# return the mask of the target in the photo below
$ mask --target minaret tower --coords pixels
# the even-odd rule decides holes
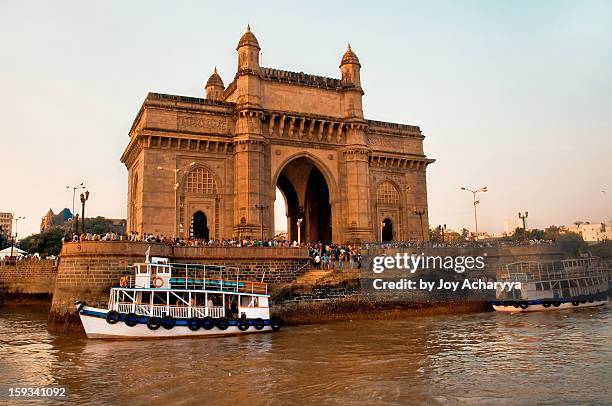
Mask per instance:
[[[208,80],[205,87],[206,99],[213,100],[221,100],[223,95],[224,89],[224,85],[222,80],[215,67],[213,73]]]
[[[343,56],[339,67],[341,72],[341,77],[344,96],[345,113],[347,118],[363,118],[362,97],[364,93],[361,87],[360,76],[360,72],[361,66],[358,58],[351,48],[350,44],[348,44],[348,48]]]
[[[237,104],[244,104],[250,107],[260,107],[260,81],[259,74],[260,70],[259,61],[259,57],[260,47],[257,39],[251,30],[248,24],[247,29],[240,39],[237,47],[238,55],[237,86],[237,90],[238,94],[237,99]]]
[[[268,177],[254,175],[266,173],[266,154],[268,146],[267,140],[263,137],[262,128],[263,113],[261,109],[260,100],[261,85],[259,59],[260,45],[248,25],[247,29],[240,39],[237,47],[238,57],[238,68],[236,76],[237,108],[236,132],[234,138],[235,145],[234,166],[235,197],[234,206],[234,234],[241,238],[247,237],[254,238],[269,238],[273,232],[273,208],[274,196],[269,196],[266,191],[270,190]]]
[[[365,131],[368,123],[363,119],[362,98],[364,93],[361,87],[360,76],[360,70],[361,66],[358,58],[349,45],[343,56],[339,67],[341,72],[342,91],[344,96],[344,121],[348,124],[346,144],[342,151],[346,163],[345,204],[347,210],[346,239],[354,241],[368,241],[373,239],[373,226],[370,215],[369,158],[370,152]]]

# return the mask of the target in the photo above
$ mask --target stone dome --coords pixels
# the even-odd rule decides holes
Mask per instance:
[[[217,70],[216,66],[213,73],[210,77],[207,82],[205,87],[213,86],[217,86],[223,88],[224,88],[224,85],[222,79],[218,73],[217,74]]]
[[[342,66],[346,64],[356,64],[360,66],[361,66],[358,58],[356,55],[352,50],[350,44],[348,44],[348,48],[346,52],[344,54],[342,58],[340,66]]]
[[[250,45],[255,47],[259,50],[261,49],[258,43],[257,39],[251,31],[250,29],[250,25],[247,25],[247,30],[242,36],[239,41],[237,48],[237,49],[243,46]]]

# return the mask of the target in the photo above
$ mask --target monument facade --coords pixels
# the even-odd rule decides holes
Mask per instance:
[[[428,221],[426,180],[426,166],[435,161],[426,157],[423,150],[423,136],[419,127],[364,119],[362,105],[363,90],[360,79],[360,61],[349,45],[340,62],[340,79],[261,67],[259,63],[260,44],[248,26],[238,43],[238,68],[233,81],[226,87],[216,69],[205,85],[205,98],[148,93],[129,133],[130,141],[121,159],[128,169],[128,230],[170,236],[212,239],[231,238],[271,238],[274,233],[274,204],[277,186],[286,201],[288,239],[309,242],[334,242],[427,239]]]

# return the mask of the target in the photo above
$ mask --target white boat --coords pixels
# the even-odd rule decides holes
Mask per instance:
[[[122,277],[117,286],[111,288],[107,309],[89,306],[83,301],[74,302],[88,338],[152,338],[232,335],[280,330],[282,322],[279,318],[270,317],[269,294],[265,283],[239,280],[230,276],[232,272],[237,273],[235,269],[217,266],[170,264],[166,258],[153,257],[150,262],[147,256],[146,262],[133,265],[136,274]]]
[[[547,311],[587,307],[600,306],[607,303],[612,291],[612,271],[610,266],[596,258],[586,258],[544,262],[517,262],[506,265],[505,269],[497,273],[497,281],[508,282],[520,282],[520,287],[507,291],[497,290],[496,300],[490,302],[494,310],[504,312],[520,312]]]

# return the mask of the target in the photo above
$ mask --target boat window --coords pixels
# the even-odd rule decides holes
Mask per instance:
[[[254,296],[250,296],[244,295],[240,297],[242,298],[240,303],[241,307],[258,307],[258,298]]]
[[[543,282],[543,290],[550,290],[551,288],[550,283],[548,282]]]
[[[542,289],[542,285],[541,283],[537,283],[535,284],[536,290],[537,291],[541,291]]]
[[[569,287],[569,283],[568,280],[562,280],[561,283],[561,287],[563,288],[567,288]]]

